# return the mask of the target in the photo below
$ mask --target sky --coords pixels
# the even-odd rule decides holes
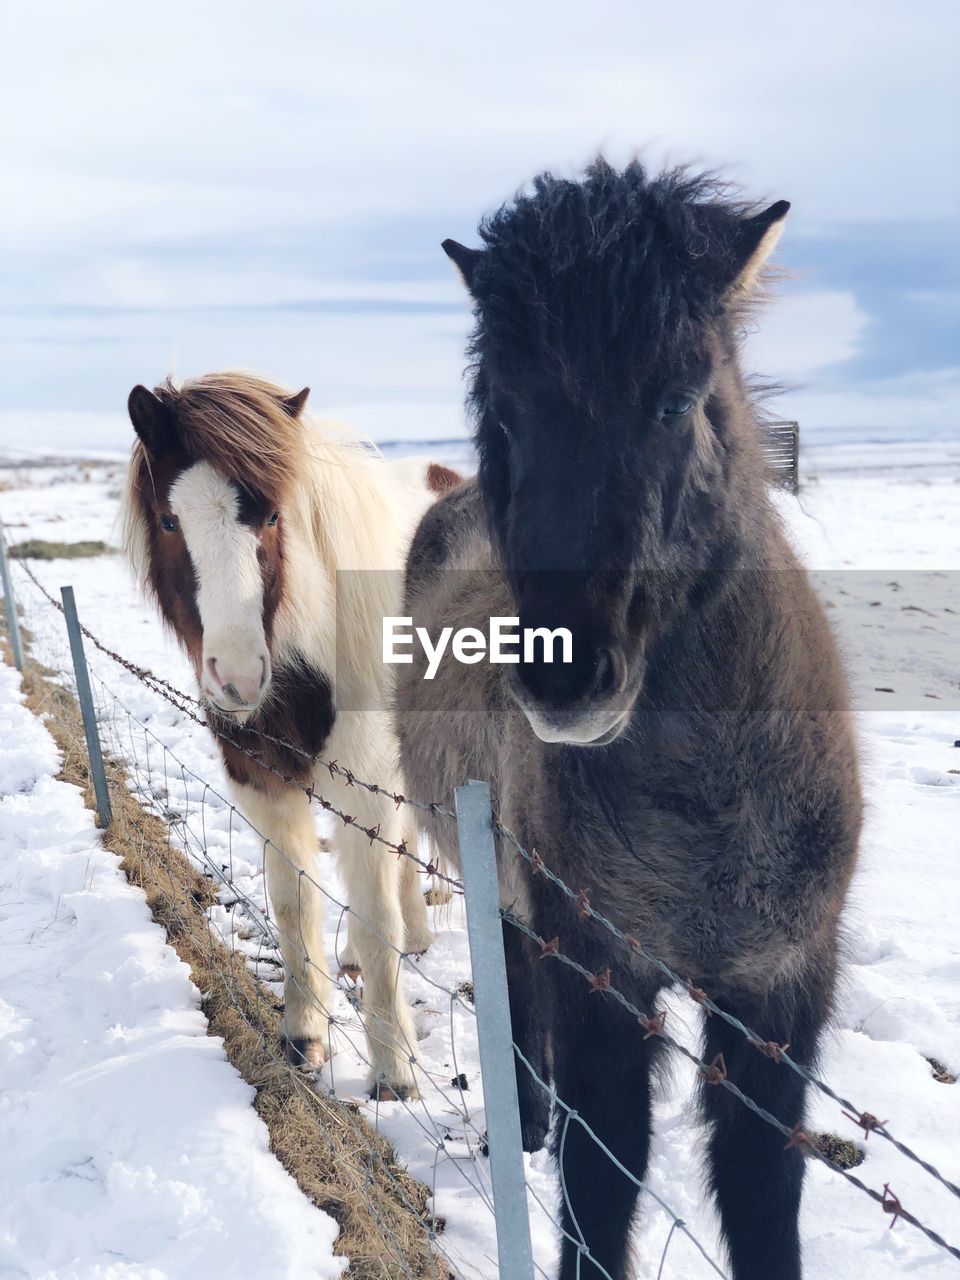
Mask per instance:
[[[573,175],[601,149],[617,163],[638,154],[652,167],[677,161],[714,169],[758,199],[788,198],[793,206],[778,256],[790,274],[747,345],[750,368],[788,384],[781,410],[823,436],[952,433],[960,416],[960,272],[956,250],[960,203],[960,6],[943,0],[721,5],[705,0],[674,6],[642,2],[429,4],[167,0],[162,4],[0,0],[0,445],[35,431],[87,438],[105,430],[126,444],[123,406],[131,385],[227,367],[250,367],[292,387],[312,386],[311,404],[383,439],[462,434],[463,347],[470,320],[467,300],[438,244],[446,235],[475,244],[477,222],[542,169]]]

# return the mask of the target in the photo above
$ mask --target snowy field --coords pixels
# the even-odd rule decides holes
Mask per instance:
[[[0,1277],[199,1279],[213,1274],[249,1280],[337,1276],[332,1221],[309,1204],[267,1150],[267,1133],[249,1105],[252,1094],[205,1031],[197,991],[111,855],[102,850],[76,790],[54,779],[58,757],[47,732],[21,705],[11,669],[0,666],[0,1196]],[[812,459],[801,499],[779,500],[845,643],[859,709],[867,814],[861,862],[848,907],[849,963],[820,1074],[956,1182],[960,1177],[960,1087],[936,1081],[929,1059],[960,1073],[960,747],[960,457],[934,464],[944,450],[823,450]],[[447,1223],[441,1242],[461,1280],[491,1280],[497,1273],[486,1164],[477,1144],[484,1127],[474,1019],[451,995],[470,975],[464,920],[458,903],[434,910],[437,941],[406,983],[418,1010],[424,1101],[375,1105],[365,1099],[356,1018],[345,991],[340,998],[341,1048],[319,1084],[356,1099],[434,1194],[434,1212]],[[111,743],[145,766],[145,743],[163,743],[170,757],[152,747],[150,789],[174,815],[185,846],[228,861],[243,893],[263,903],[259,841],[208,789],[197,827],[203,783],[226,792],[211,738],[125,671],[87,648]],[[938,1280],[957,1274],[959,1265],[903,1221],[897,1224],[828,1169],[810,1167],[802,1221],[808,1280],[860,1275]],[[24,456],[0,468],[0,512],[10,541],[105,539],[115,545],[120,470],[113,462],[32,464]],[[189,667],[139,596],[119,556],[30,564],[52,593],[72,582],[83,622],[106,643],[184,689],[192,689]],[[692,1067],[678,1062],[659,1099],[649,1185],[714,1257],[721,1257],[714,1215],[704,1199]],[[856,1172],[872,1188],[889,1184],[904,1206],[954,1244],[960,1244],[960,1202],[876,1136]],[[550,1220],[558,1195],[550,1160],[543,1152],[527,1159],[531,1216],[539,1274],[553,1276],[558,1249]],[[61,624],[14,564],[14,578],[41,657],[59,667],[66,656]],[[638,1276],[657,1276],[672,1219],[646,1197],[637,1238]],[[226,904],[213,910],[213,923],[275,983],[276,966],[241,910]],[[689,1240],[675,1233],[662,1268],[663,1280],[697,1280],[713,1274]],[[812,1098],[811,1127],[862,1141],[862,1133],[824,1098]],[[669,1001],[673,1032],[695,1047],[698,1010],[680,995]],[[331,964],[341,910],[330,901],[327,947]],[[340,896],[332,858],[320,855],[320,879]]]

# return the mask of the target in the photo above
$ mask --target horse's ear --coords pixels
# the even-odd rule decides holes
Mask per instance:
[[[310,391],[310,387],[305,387],[294,395],[284,398],[282,402],[284,410],[294,419],[299,418],[308,398]]]
[[[172,412],[157,396],[141,385],[137,385],[132,390],[128,398],[128,412],[136,433],[151,456],[158,457],[176,441],[175,425]]]
[[[450,260],[454,263],[468,291],[473,292],[473,281],[476,268],[482,256],[482,251],[471,249],[451,239],[447,239],[442,242],[441,247]]]
[[[733,299],[745,299],[753,293],[763,268],[773,252],[783,231],[786,216],[790,208],[789,202],[780,200],[761,213],[746,219],[741,223],[734,248],[736,273],[728,295]]]

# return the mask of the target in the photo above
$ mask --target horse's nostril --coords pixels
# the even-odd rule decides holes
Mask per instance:
[[[217,658],[211,657],[206,660],[206,668],[214,683],[215,688],[221,687],[221,681],[217,669]]]
[[[613,682],[614,672],[614,666],[610,652],[606,649],[599,649],[596,656],[593,685],[593,691],[599,695],[608,692]]]
[[[261,665],[262,669],[261,673],[260,688],[262,691],[267,681],[267,661],[265,656],[261,655]]]
[[[595,696],[605,696],[615,691],[621,679],[622,663],[617,653],[608,649],[602,648],[597,651],[593,681],[592,691]]]

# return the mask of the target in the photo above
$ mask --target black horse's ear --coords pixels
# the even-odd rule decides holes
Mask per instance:
[[[132,389],[128,398],[128,412],[136,433],[151,456],[158,457],[176,441],[175,425],[172,412],[158,397],[141,384]]]
[[[454,263],[468,291],[473,292],[473,281],[476,268],[482,256],[482,251],[471,249],[451,239],[447,239],[442,242],[441,247],[450,260]]]
[[[734,250],[736,273],[730,288],[730,296],[735,299],[745,299],[753,293],[763,268],[779,241],[790,206],[789,202],[781,200],[755,216],[744,219],[739,228]]]
[[[305,387],[294,395],[284,398],[282,402],[284,410],[294,419],[299,419],[310,392],[310,387]]]

